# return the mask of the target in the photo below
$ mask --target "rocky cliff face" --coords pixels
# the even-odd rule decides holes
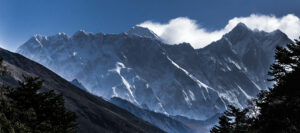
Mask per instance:
[[[279,31],[268,33],[261,31],[253,31],[249,29],[243,24],[238,24],[232,31],[225,35],[221,40],[214,42],[206,47],[201,49],[194,49],[188,44],[169,45],[162,43],[158,37],[152,32],[146,28],[135,27],[126,33],[116,34],[105,34],[101,33],[95,34],[87,33],[83,31],[79,31],[70,37],[62,33],[49,37],[37,35],[33,37],[20,47],[17,52],[44,65],[68,80],[77,79],[86,87],[89,92],[104,98],[119,97],[127,100],[139,107],[174,116],[179,115],[191,118],[204,120],[214,116],[219,112],[223,112],[227,104],[232,104],[239,107],[243,107],[247,102],[261,90],[266,88],[270,85],[266,81],[269,65],[273,62],[274,49],[276,45],[283,45],[291,41],[286,35]]]

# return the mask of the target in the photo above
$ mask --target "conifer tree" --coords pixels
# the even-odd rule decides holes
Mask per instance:
[[[228,111],[225,111],[224,115],[220,117],[219,126],[215,126],[211,131],[213,133],[239,133],[243,132],[252,133],[299,133],[300,131],[300,64],[300,41],[296,40],[295,39],[295,43],[287,44],[286,48],[280,47],[276,47],[275,62],[270,69],[269,75],[273,77],[270,81],[273,81],[274,83],[273,87],[268,90],[263,91],[257,96],[259,97],[251,102],[254,104],[245,109],[240,111],[240,110],[230,106]],[[221,123],[228,123],[232,126],[225,126]],[[233,119],[230,123],[230,119],[226,118],[231,118]]]
[[[60,94],[56,94],[53,90],[49,91],[43,90],[41,93],[42,85],[43,81],[39,80],[39,78],[28,77],[24,77],[24,82],[19,81],[19,87],[15,88],[8,86],[3,86],[0,88],[1,92],[0,99],[0,132],[3,133],[67,133],[71,133],[76,132],[76,114],[65,109],[63,96]],[[0,58],[0,76],[6,76],[8,73],[5,68],[2,64],[2,58]]]
[[[225,111],[223,115],[219,118],[219,125],[216,126],[212,128],[211,133],[245,133],[249,131],[250,126],[249,126],[252,120],[252,119],[247,116],[248,110],[249,109],[245,109],[241,110],[231,105],[228,106],[229,109]]]
[[[220,124],[212,128],[210,132],[213,133],[232,133],[232,124],[230,123],[231,119],[227,116],[225,115],[221,115],[223,116],[219,117],[219,123],[217,124]]]
[[[294,41],[297,43],[288,44],[286,48],[278,47],[276,48],[275,63],[271,67],[271,71],[268,73],[274,78],[270,80],[276,82],[271,89],[260,94],[257,104],[260,109],[260,113],[257,121],[254,127],[260,130],[259,132],[287,133],[291,133],[300,132],[300,78],[300,42],[297,40]]]

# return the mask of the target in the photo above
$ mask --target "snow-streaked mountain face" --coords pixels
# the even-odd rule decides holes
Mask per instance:
[[[268,88],[273,83],[266,81],[271,77],[268,77],[267,72],[269,71],[269,67],[272,63],[276,45],[283,46],[288,43],[292,43],[285,34],[278,30],[268,33],[261,31],[253,31],[248,28],[244,24],[240,23],[229,33],[225,35],[219,40],[211,44],[204,48],[195,50],[188,44],[185,44],[174,46],[165,45],[167,51],[170,57],[181,66],[195,75],[200,80],[204,83],[217,90],[219,95],[223,98],[228,100],[232,104],[238,107],[242,107],[247,103],[247,99],[250,99],[256,96],[259,91]]]
[[[142,27],[138,26],[135,26],[131,28],[127,33],[129,35],[138,36],[148,38],[157,40],[161,40],[156,34],[147,28]]]
[[[135,27],[126,33],[116,34],[106,34],[100,33],[96,34],[86,33],[83,31],[78,31],[71,38],[62,33],[48,37],[35,35],[18,49],[19,53],[44,65],[68,80],[77,79],[92,93],[105,98],[118,97],[126,99],[137,106],[170,115],[180,115],[196,119],[206,119],[225,109],[227,104],[233,104],[240,107],[244,106],[251,97],[256,96],[260,89],[264,89],[269,85],[266,81],[267,73],[269,66],[273,60],[274,50],[276,45],[282,45],[291,42],[286,35],[279,31],[268,33],[260,31],[252,31],[242,24],[240,24],[220,40],[209,45],[202,49],[193,49],[189,44],[169,45],[162,43],[156,35],[149,30],[139,27]]]

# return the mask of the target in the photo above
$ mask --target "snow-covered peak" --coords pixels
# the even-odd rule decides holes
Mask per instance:
[[[69,37],[66,33],[60,32],[58,34],[51,36],[45,36],[38,34],[35,35],[29,39],[26,43],[32,43],[33,45],[36,44],[42,45],[46,45],[48,43],[44,43],[48,41],[50,42],[54,42],[60,40],[68,40],[69,38]]]
[[[249,29],[246,25],[247,24],[245,24],[241,22],[237,24],[236,27],[244,28]]]
[[[29,39],[26,43],[31,45],[28,46],[37,47],[43,47],[42,42],[43,40],[47,40],[47,37],[46,36],[42,36],[42,35],[37,34],[35,35]]]
[[[80,31],[75,32],[72,37],[73,38],[77,38],[81,37],[86,36],[89,34],[83,30],[78,30]]]
[[[59,32],[56,36],[64,38],[69,38],[69,37],[66,33],[62,32]]]
[[[60,32],[58,34],[51,36],[46,37],[46,40],[50,41],[50,42],[62,40],[68,40],[69,38],[69,37],[66,33]]]
[[[241,22],[239,23],[238,23],[232,31],[236,30],[243,31],[251,31],[251,29],[246,26],[247,25]]]
[[[246,52],[249,51],[249,48],[253,48],[256,47],[256,48],[264,46],[264,48],[266,48],[272,51],[275,46],[275,45],[279,45],[274,41],[279,40],[289,40],[287,36],[282,31],[278,30],[273,31],[271,32],[267,32],[259,30],[256,29],[252,30],[249,28],[243,23],[238,23],[235,28],[231,29],[233,30],[226,34],[225,34],[221,40],[224,40],[229,44],[233,45],[234,49],[238,52],[238,51],[242,51]],[[274,42],[275,43],[270,43],[270,42]],[[283,45],[285,44],[280,44]]]
[[[143,37],[154,39],[159,40],[159,37],[152,31],[147,28],[138,26],[136,26],[132,27],[127,33],[130,35],[133,35]]]
[[[288,36],[280,30],[278,29],[276,30],[275,30],[271,32],[270,31],[270,35],[272,35],[278,37],[283,37],[288,38]]]
[[[39,34],[35,34],[33,37],[32,36],[30,40],[32,40],[39,41],[47,38],[47,37]]]
[[[252,30],[249,28],[243,23],[238,23],[229,33],[225,34],[223,38],[226,38],[232,41],[230,42],[234,44],[239,44],[238,41],[244,40],[249,43],[251,43],[251,39],[254,40],[261,41],[265,41],[261,39],[266,39],[265,37],[270,38],[268,39],[274,40],[282,38],[288,38],[287,35],[278,29],[271,32],[268,32],[256,29]]]
[[[38,38],[40,38],[45,37],[39,34],[35,34],[33,37]]]
[[[243,37],[248,36],[252,33],[254,32],[243,23],[238,23],[230,32],[224,35],[225,36],[227,36],[229,38],[233,37],[234,38],[245,38]]]
[[[192,44],[184,42],[177,45],[184,48],[195,49],[190,45]]]

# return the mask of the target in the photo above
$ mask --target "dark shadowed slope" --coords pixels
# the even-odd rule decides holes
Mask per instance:
[[[172,133],[195,133],[198,131],[194,130],[193,130],[184,124],[180,121],[178,121],[164,114],[155,112],[145,109],[140,108],[131,103],[130,102],[117,97],[114,97],[109,100],[109,101],[114,104],[132,113],[136,116],[151,123],[167,132]]]
[[[73,80],[69,82],[76,86],[85,91],[89,91],[76,79]]]
[[[46,89],[53,89],[58,92],[63,94],[65,98],[66,106],[69,110],[76,112],[78,119],[77,119],[79,124],[78,129],[79,132],[93,133],[94,132],[127,132],[131,133],[140,132],[149,132],[153,133],[158,132],[164,132],[147,122],[136,117],[130,113],[106,101],[101,98],[97,97],[86,92],[73,85],[53,72],[47,69],[41,65],[30,60],[18,54],[13,53],[0,48],[0,56],[4,58],[5,64],[8,68],[11,73],[12,77],[1,77],[0,80],[1,83],[7,83],[12,85],[16,85],[16,80],[22,79],[22,74],[26,75],[35,76],[39,76],[44,82],[43,87]]]

